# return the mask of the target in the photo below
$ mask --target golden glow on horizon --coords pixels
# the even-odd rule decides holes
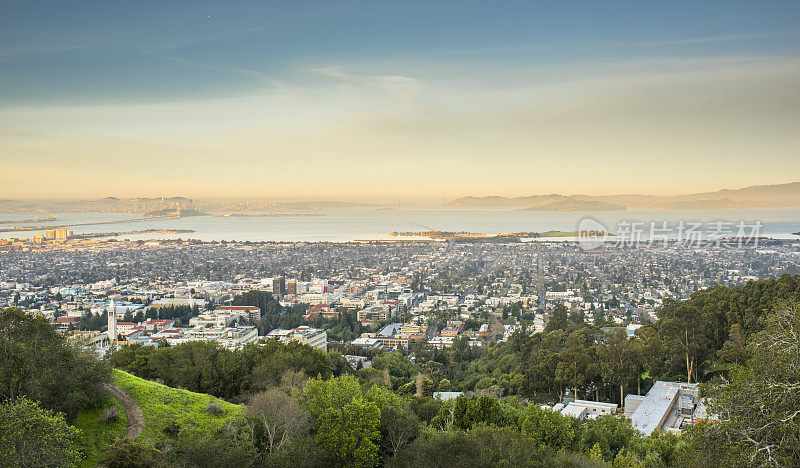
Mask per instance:
[[[398,74],[365,73],[371,67],[308,67],[297,70],[298,81],[269,84],[241,96],[158,103],[0,109],[0,180],[4,198],[102,196],[140,196],[164,191],[185,196],[411,197],[450,198],[466,195],[525,195],[551,193],[600,195],[625,193],[672,194],[793,181],[800,172],[798,124],[800,113],[800,94],[797,87],[800,61],[797,57],[735,58],[569,65],[542,68],[515,66],[476,70],[472,65],[435,70],[397,64]]]

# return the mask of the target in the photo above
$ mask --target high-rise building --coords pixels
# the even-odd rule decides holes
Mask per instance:
[[[281,277],[274,277],[273,280],[273,287],[272,285],[273,294],[286,294],[286,282],[284,277],[280,276]]]
[[[65,240],[69,239],[72,235],[72,231],[65,229],[51,229],[46,231],[44,238],[50,240]]]
[[[288,279],[286,283],[286,293],[290,295],[296,295],[297,293],[297,280],[295,279]]]

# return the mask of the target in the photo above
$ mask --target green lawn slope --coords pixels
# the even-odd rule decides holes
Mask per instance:
[[[124,410],[114,397],[110,397],[104,404],[97,408],[81,412],[75,421],[74,425],[81,430],[81,444],[85,457],[81,465],[83,467],[95,467],[100,453],[115,439],[125,435],[127,427],[127,420]],[[108,407],[114,407],[120,417],[117,421],[106,423],[101,422],[100,418]]]
[[[136,440],[154,445],[160,442],[165,442],[173,446],[183,440],[190,440],[196,436],[212,433],[230,420],[242,414],[242,407],[208,395],[173,388],[137,377],[119,370],[113,370],[113,382],[132,397],[133,401],[142,409],[146,425]],[[84,411],[76,419],[75,424],[82,432],[81,444],[86,457],[81,466],[88,467],[97,466],[98,457],[114,439],[126,436],[128,423],[124,409],[115,398],[111,397],[100,407]],[[120,416],[118,421],[107,423],[101,422],[101,417],[107,408],[114,406]],[[220,415],[208,410],[210,404],[215,404],[223,411]],[[178,434],[163,431],[167,426],[179,428]]]
[[[211,433],[220,427],[227,421],[242,414],[242,407],[208,395],[173,388],[154,382],[142,379],[119,370],[114,370],[113,378],[116,384],[131,396],[143,411],[146,422],[146,426],[137,440],[150,443],[172,439],[163,429],[176,423],[180,430],[179,434],[181,438]],[[222,408],[222,414],[218,416],[211,413],[207,408],[213,403]]]

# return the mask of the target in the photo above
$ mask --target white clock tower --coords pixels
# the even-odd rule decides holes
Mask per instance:
[[[115,305],[112,299],[109,304],[108,313],[108,329],[107,331],[110,342],[110,346],[113,347],[114,343],[117,339],[116,313]]]

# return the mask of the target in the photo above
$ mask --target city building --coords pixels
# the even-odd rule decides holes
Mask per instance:
[[[345,308],[353,310],[354,309],[363,309],[366,304],[364,298],[344,297],[340,301],[340,305]]]
[[[285,329],[274,329],[261,339],[277,339],[282,342],[287,342],[294,341],[327,351],[327,332],[322,330],[305,326],[301,326],[296,328],[287,330]]]
[[[636,330],[638,330],[643,325],[639,324],[628,324],[626,327],[626,335],[628,338],[632,338],[636,336]]]
[[[258,336],[258,330],[253,326],[246,326],[244,327],[196,327],[187,329],[184,334],[187,341],[197,340],[216,341],[225,347],[231,349],[241,349],[245,344],[257,342]]]
[[[616,414],[618,404],[586,400],[572,400],[568,397],[564,397],[564,402],[553,407],[553,410],[559,411],[564,415],[574,417],[580,419],[596,419],[598,416]]]
[[[169,307],[177,307],[181,306],[188,307],[198,307],[202,309],[206,307],[208,301],[204,299],[192,298],[163,298],[152,302],[149,306],[154,308]]]
[[[656,430],[678,432],[685,427],[693,424],[700,420],[710,419],[707,414],[706,408],[699,396],[699,384],[694,384],[675,382],[657,381],[645,396],[629,395],[625,396],[625,415],[630,418],[635,428],[647,436]]]
[[[299,296],[300,302],[305,303],[311,305],[326,305],[326,306],[331,304],[331,299],[330,294],[326,293],[305,293]]]
[[[261,318],[261,308],[254,306],[234,306],[228,305],[219,307],[214,311],[220,314],[231,314],[229,315],[237,314],[244,318],[248,319],[253,322],[258,322]]]
[[[44,239],[49,240],[67,240],[71,238],[73,234],[73,232],[69,230],[65,229],[50,229],[45,231]]]
[[[279,277],[274,277],[272,280],[272,290],[273,294],[286,294],[286,282],[284,276]]]
[[[235,312],[223,312],[213,311],[211,312],[202,313],[195,317],[192,317],[189,321],[189,327],[226,327],[233,326],[244,321],[239,313]]]
[[[388,320],[390,316],[390,309],[385,306],[373,306],[357,311],[357,320],[363,324],[361,325],[374,325],[377,323]]]
[[[384,347],[382,343],[378,340],[374,338],[364,337],[360,337],[355,339],[350,343],[353,345],[360,346],[365,349],[383,349]]]

